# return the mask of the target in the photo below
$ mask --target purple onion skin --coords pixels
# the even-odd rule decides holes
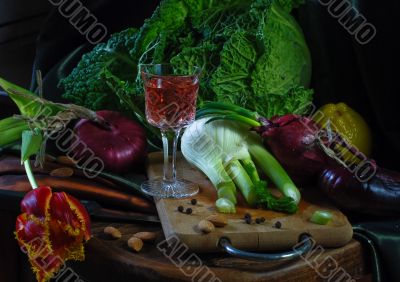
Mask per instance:
[[[108,125],[107,127],[101,126],[91,121],[83,119],[76,124],[74,131],[76,133],[81,144],[84,144],[93,151],[95,157],[100,158],[104,164],[104,168],[108,171],[120,174],[127,172],[144,163],[147,152],[147,142],[145,130],[136,122],[129,119],[117,112],[109,111],[98,111],[97,115],[103,118]],[[90,157],[87,151],[85,152],[83,146],[77,146],[74,153],[80,158],[84,159]]]
[[[367,182],[360,182],[352,172],[345,168],[340,166],[326,168],[322,173],[319,180],[319,186],[332,201],[338,206],[349,211],[364,214],[390,216],[396,216],[400,215],[400,173],[382,168],[378,168],[375,175]]]
[[[297,184],[305,184],[316,183],[319,176],[323,169],[327,166],[330,161],[328,157],[319,146],[316,139],[316,135],[320,128],[313,120],[297,115],[290,114],[282,116],[275,117],[270,120],[260,120],[264,125],[257,129],[261,135],[267,148],[271,151],[294,181]]]

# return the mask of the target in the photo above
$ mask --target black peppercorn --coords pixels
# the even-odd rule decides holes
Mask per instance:
[[[255,220],[256,224],[261,224],[262,222],[261,218],[256,218]]]
[[[192,199],[191,202],[192,205],[196,205],[197,203],[197,199]]]
[[[247,213],[244,215],[244,219],[251,219],[252,218],[251,214]]]
[[[178,210],[179,212],[183,212],[184,210],[184,208],[181,204],[179,207],[178,205]]]
[[[193,208],[187,208],[186,210],[186,214],[191,214],[193,210],[191,209]]]
[[[282,227],[282,223],[279,221],[277,221],[274,226],[276,227],[274,228],[280,229]]]
[[[245,221],[247,224],[251,224],[252,222],[251,218],[246,218]]]

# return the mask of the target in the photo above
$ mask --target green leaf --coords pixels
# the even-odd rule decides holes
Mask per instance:
[[[14,101],[19,109],[21,114],[30,117],[37,117],[41,115],[45,115],[49,116],[54,115],[58,112],[63,109],[61,106],[57,105],[39,97],[30,91],[23,88],[5,80],[0,77],[0,87],[4,89],[8,94],[10,98]]]
[[[252,75],[252,86],[255,96],[261,97],[267,94],[284,95],[292,88],[296,86],[301,86],[308,87],[311,79],[311,56],[302,31],[300,27],[293,17],[283,9],[277,2],[273,2],[264,20],[260,22],[260,38],[263,42],[265,51],[256,64],[255,70]]]
[[[306,114],[312,101],[313,93],[313,89],[307,89],[303,87],[299,86],[300,87],[295,87],[289,90],[289,92],[284,95],[280,95],[268,94],[262,97],[259,97],[259,102],[254,107],[258,112],[263,113],[263,116],[270,118],[277,115],[284,115],[289,113],[300,114]]]
[[[214,73],[211,80],[211,87],[216,94],[219,101],[224,101],[243,106],[250,100],[252,99],[253,93],[250,84],[250,75],[251,73],[257,58],[257,54],[253,42],[246,32],[242,31],[238,31],[226,42],[221,53],[221,63]]]
[[[43,141],[43,137],[42,133],[39,129],[35,129],[34,131],[29,130],[23,131],[22,136],[21,157],[21,163],[22,163],[27,160],[33,155],[37,154],[39,151],[41,147],[41,145]]]

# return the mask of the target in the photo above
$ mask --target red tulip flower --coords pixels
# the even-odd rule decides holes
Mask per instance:
[[[30,262],[39,282],[47,281],[57,273],[67,260],[71,259],[80,261],[84,260],[84,252],[83,243],[90,239],[90,220],[87,211],[77,199],[63,192],[57,193],[52,193],[51,187],[42,186],[33,190],[26,195],[21,203],[22,214],[18,216],[16,223],[16,237],[22,250],[27,253]]]

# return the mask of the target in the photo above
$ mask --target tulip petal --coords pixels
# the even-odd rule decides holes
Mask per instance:
[[[45,217],[46,215],[45,214],[49,206],[50,200],[52,195],[51,188],[46,186],[42,186],[27,193],[21,203],[21,209],[23,213],[26,213],[34,215],[38,217]]]
[[[53,277],[58,270],[63,266],[65,261],[70,259],[79,260],[84,260],[84,253],[83,242],[90,240],[90,219],[86,210],[78,200],[63,192],[59,193],[52,193],[51,188],[43,186],[32,191],[27,194],[21,203],[23,214],[19,215],[16,222],[16,230],[15,234],[19,244],[23,252],[27,253],[30,262],[39,282],[47,281]]]

